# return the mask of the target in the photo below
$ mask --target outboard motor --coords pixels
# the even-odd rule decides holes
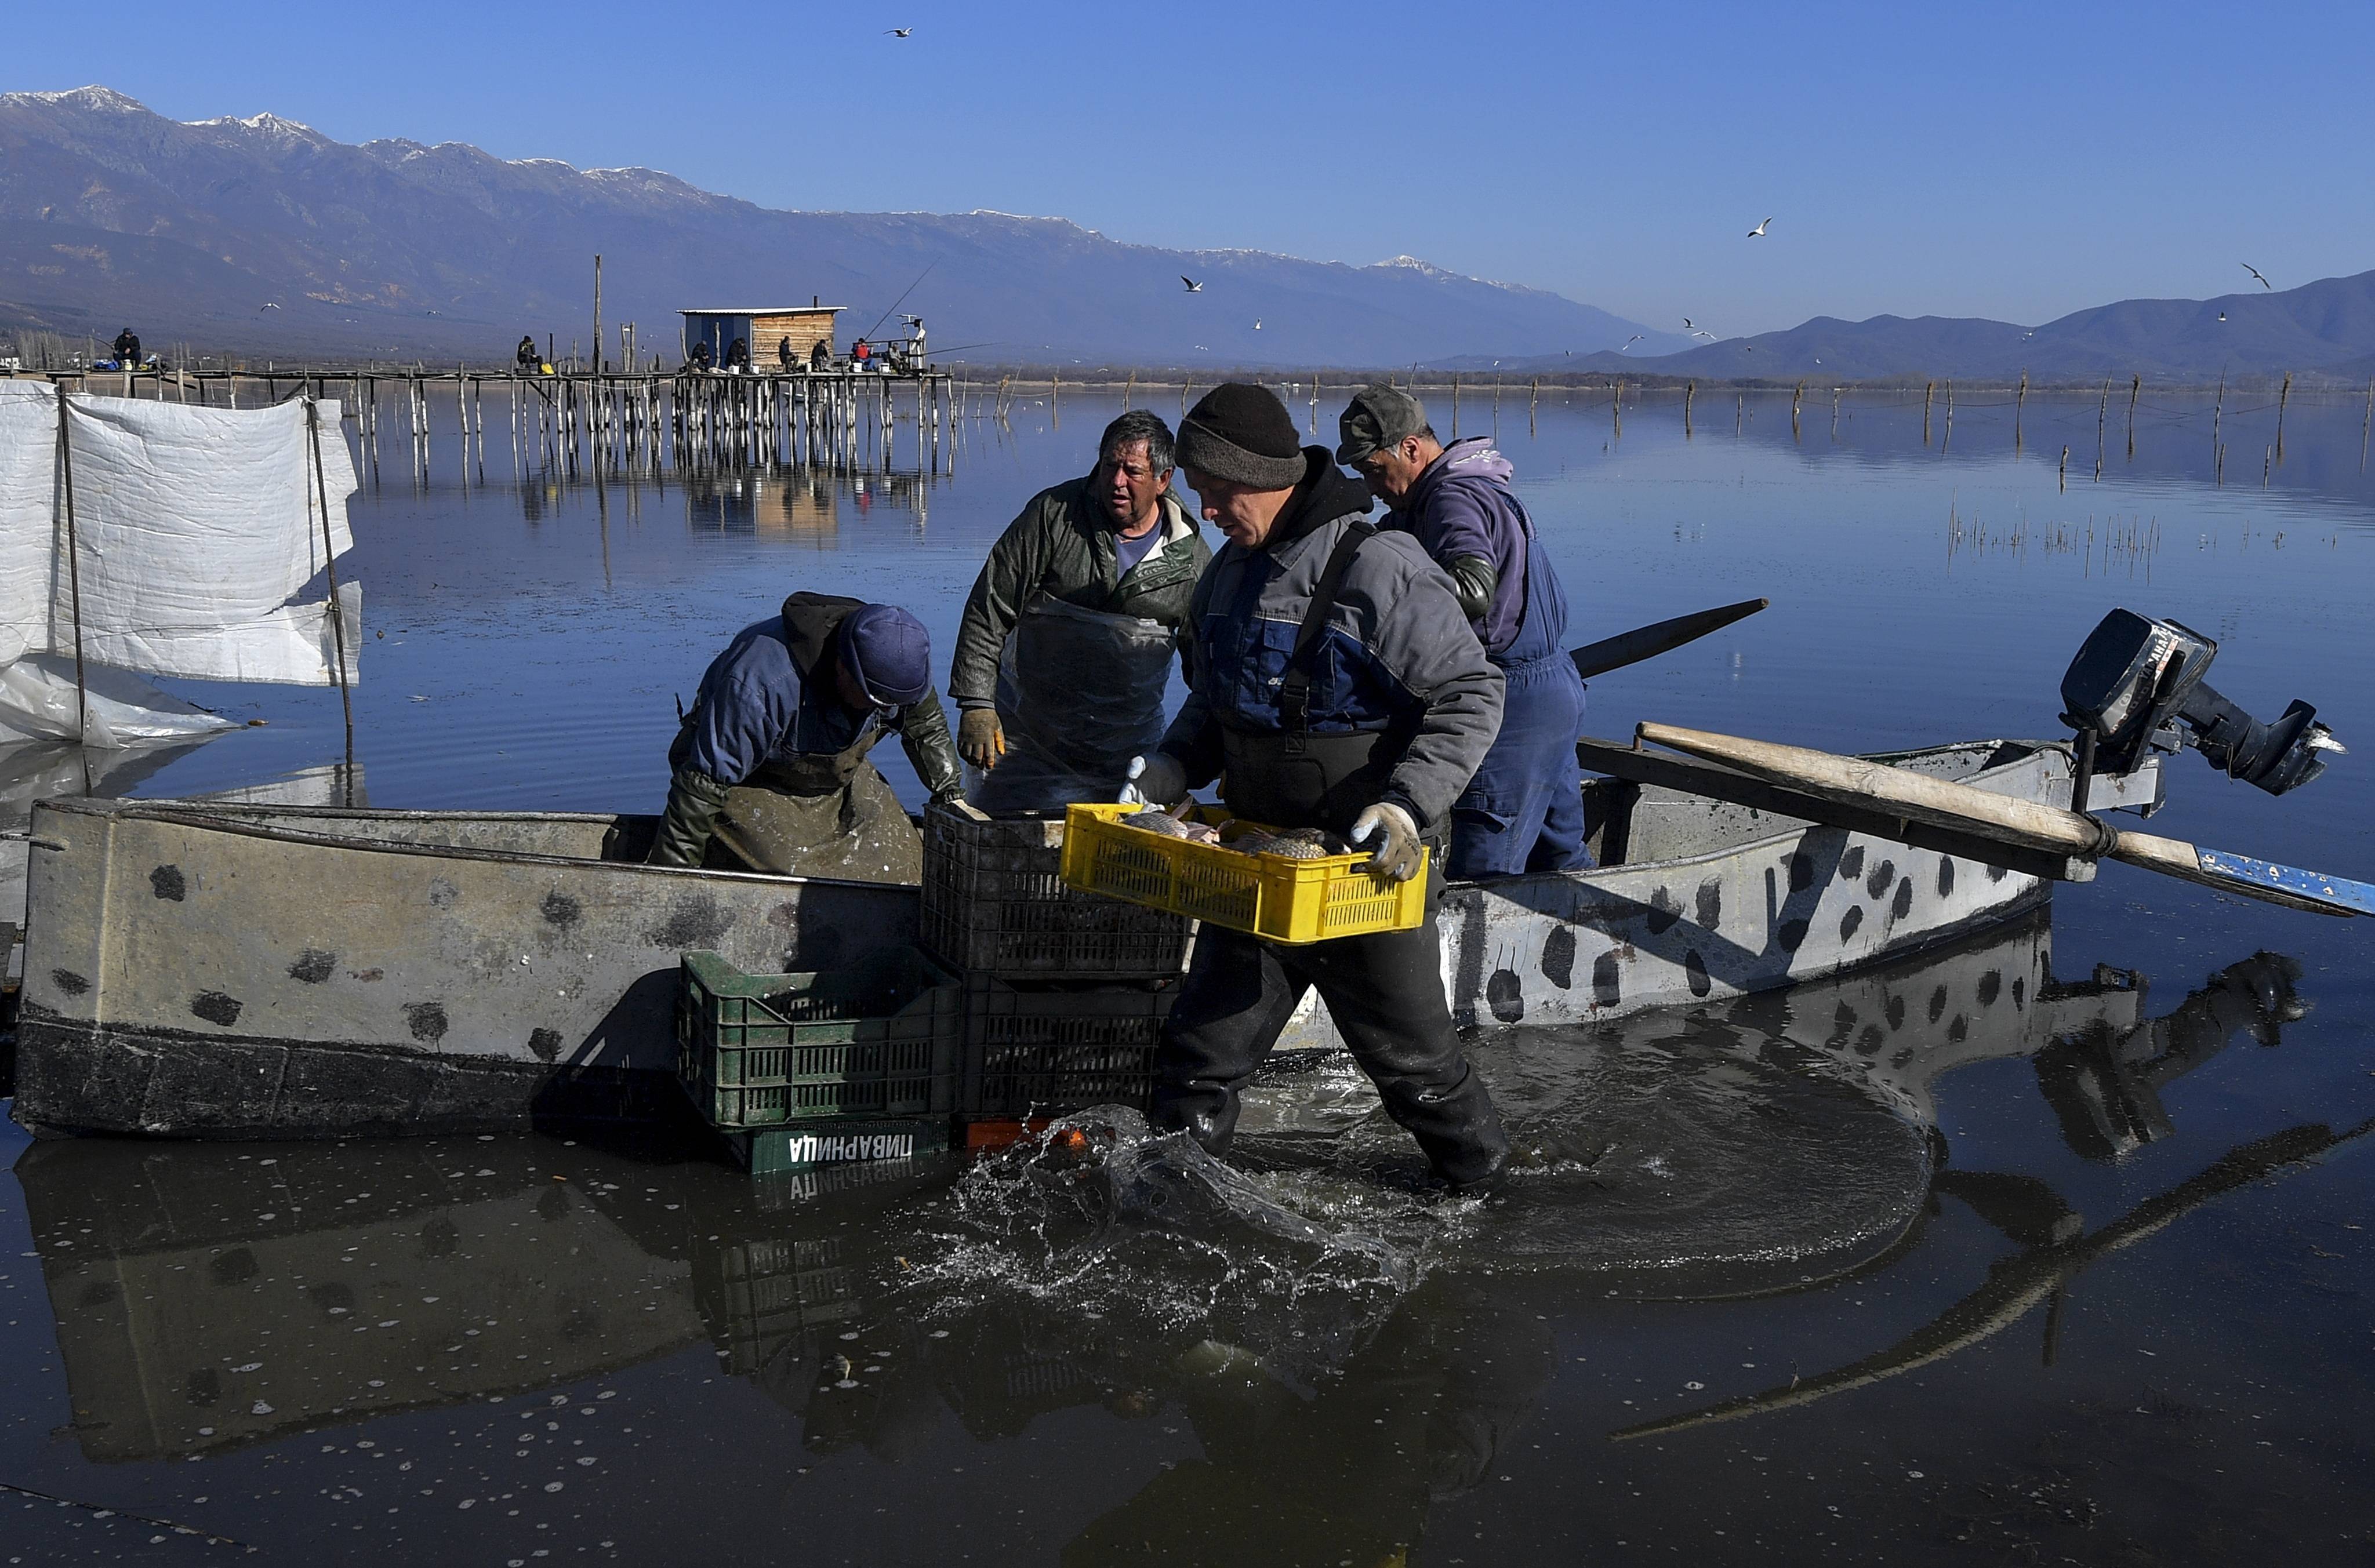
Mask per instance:
[[[2133,771],[2151,749],[2173,753],[2191,743],[2215,766],[2275,796],[2308,783],[2324,770],[2323,752],[2345,752],[2310,705],[2296,699],[2274,724],[2263,724],[2210,687],[2203,678],[2217,652],[2216,643],[2175,621],[2152,619],[2121,607],[2105,616],[2078,652],[2062,679],[2062,718],[2078,733],[2077,808],[2083,809],[2091,772],[2123,773]]]

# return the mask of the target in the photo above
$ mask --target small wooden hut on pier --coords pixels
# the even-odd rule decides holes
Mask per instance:
[[[847,307],[821,305],[814,295],[810,307],[683,308],[682,353],[690,358],[696,343],[707,346],[711,363],[724,366],[730,346],[738,338],[747,346],[754,368],[772,368],[781,364],[808,364],[818,345],[822,342],[829,356],[835,352],[835,325],[838,313]]]

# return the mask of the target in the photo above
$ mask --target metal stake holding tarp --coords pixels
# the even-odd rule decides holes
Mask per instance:
[[[328,607],[334,632],[334,646],[337,657],[337,681],[342,701],[345,745],[345,767],[341,781],[345,806],[353,806],[354,732],[347,650],[335,560],[335,542],[330,518],[316,402],[309,396],[305,403],[316,494],[320,503],[320,523],[325,543],[325,560],[328,588]]]

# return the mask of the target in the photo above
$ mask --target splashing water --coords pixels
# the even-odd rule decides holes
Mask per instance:
[[[1189,1364],[1226,1369],[1257,1361],[1276,1376],[1294,1376],[1339,1361],[1424,1278],[1443,1243],[1471,1221],[1476,1206],[1388,1189],[1329,1168],[1256,1172],[1211,1157],[1184,1134],[1156,1134],[1135,1110],[1109,1105],[1067,1117],[968,1172],[928,1217],[935,1231],[915,1244],[905,1283],[939,1319],[994,1307],[1027,1315],[1140,1367],[1150,1348],[1162,1347]]]

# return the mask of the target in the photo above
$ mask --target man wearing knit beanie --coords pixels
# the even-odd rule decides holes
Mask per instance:
[[[1292,490],[1306,478],[1306,459],[1291,416],[1274,394],[1254,383],[1224,383],[1207,395],[1183,420],[1176,443],[1178,464],[1183,469],[1260,491]]]
[[[1199,580],[1187,617],[1190,695],[1156,751],[1131,762],[1135,796],[1166,805],[1219,776],[1231,812],[1278,828],[1318,829],[1371,847],[1373,868],[1386,878],[1429,879],[1419,927],[1287,947],[1206,925],[1156,1054],[1150,1119],[1224,1155],[1236,1124],[1239,1088],[1252,1077],[1306,991],[1315,986],[1391,1116],[1414,1136],[1437,1177],[1457,1194],[1483,1193],[1499,1183],[1508,1145],[1486,1088],[1462,1055],[1443,991],[1436,907],[1449,808],[1489,749],[1500,722],[1504,681],[1475,638],[1450,581],[1410,536],[1379,534],[1367,523],[1368,496],[1320,447],[1303,448],[1286,407],[1264,387],[1229,383],[1210,393],[1181,422],[1177,460],[1203,513],[1228,539]]]

